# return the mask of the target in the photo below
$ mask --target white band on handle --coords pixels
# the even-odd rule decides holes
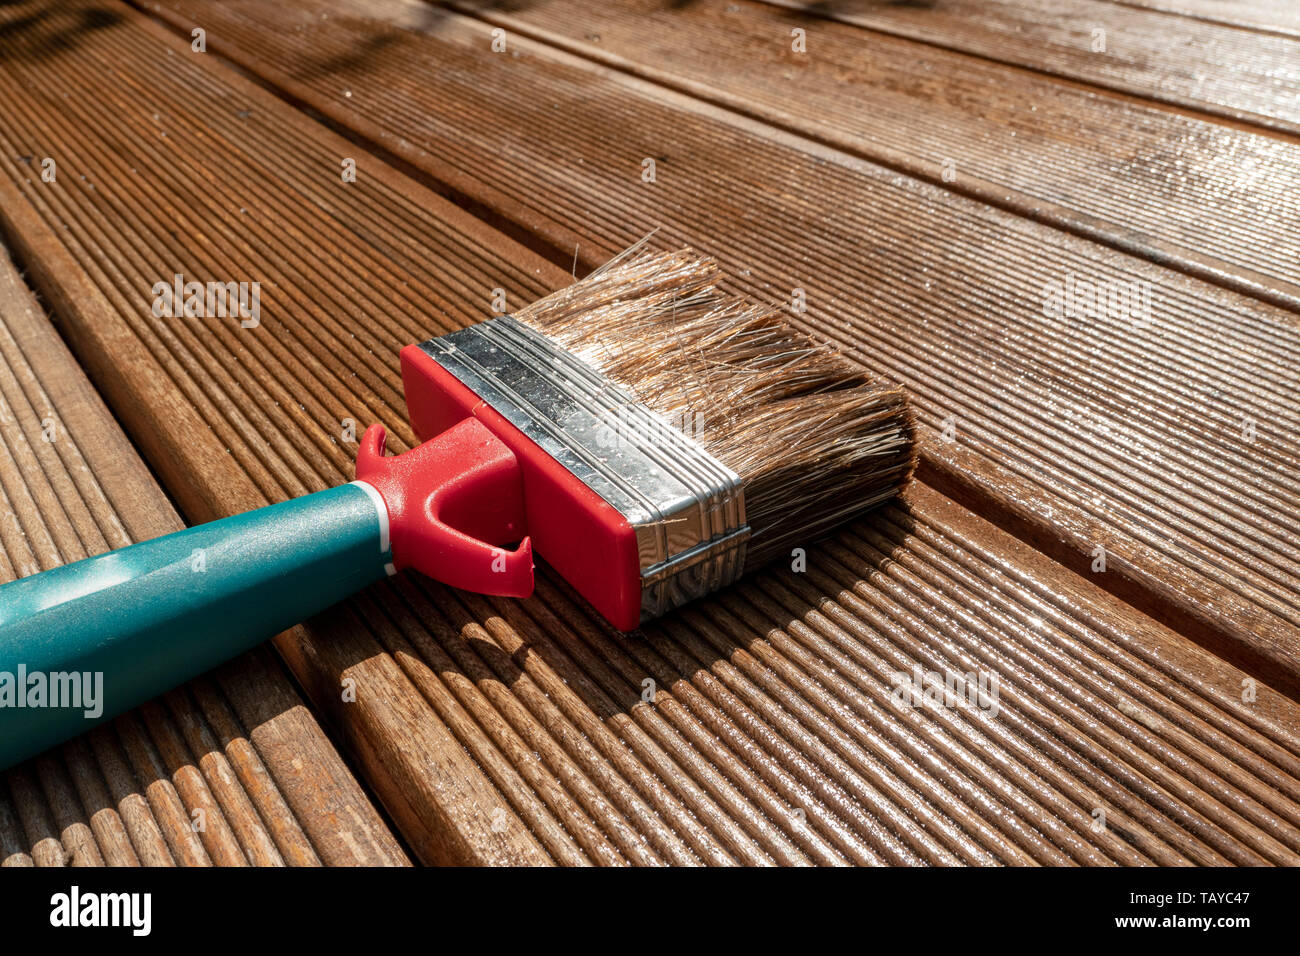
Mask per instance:
[[[362,480],[354,480],[351,484],[363,490],[371,500],[375,507],[380,526],[380,553],[388,553],[390,549],[390,518],[387,506],[382,496],[374,486]],[[385,570],[389,576],[395,575],[396,571],[394,564],[390,562],[385,565]]]

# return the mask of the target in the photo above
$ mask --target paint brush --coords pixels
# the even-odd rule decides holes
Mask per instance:
[[[409,568],[455,586],[493,595],[527,597],[533,590],[534,548],[614,627],[625,631],[734,582],[747,571],[813,542],[839,524],[891,498],[909,478],[915,463],[913,420],[904,394],[783,322],[776,310],[723,292],[716,263],[690,251],[650,252],[642,242],[589,276],[520,310],[401,350],[403,381],[412,426],[424,443],[400,455],[386,457],[384,427],[373,424],[362,437],[352,483],[123,548],[0,586],[0,769],[156,696],[393,573]]]

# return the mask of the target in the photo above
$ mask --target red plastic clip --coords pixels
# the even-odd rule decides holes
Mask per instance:
[[[528,597],[534,589],[532,547],[526,531],[522,475],[513,451],[476,419],[467,418],[408,452],[385,458],[386,429],[375,423],[362,436],[356,467],[357,478],[377,488],[389,510],[393,562],[398,568],[411,567],[432,578],[462,589],[499,596]],[[506,551],[500,546],[523,538],[515,551]]]

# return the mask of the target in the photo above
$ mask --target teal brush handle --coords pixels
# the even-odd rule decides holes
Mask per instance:
[[[388,520],[380,494],[369,486],[350,484],[149,540],[0,586],[0,770],[134,707],[239,654],[391,573],[393,557],[387,541]],[[45,675],[44,701],[34,697],[33,675]]]
[[[524,534],[522,476],[513,452],[476,419],[466,419],[401,456],[384,456],[385,429],[371,425],[360,442],[356,482],[106,553],[0,586],[0,771],[130,709],[239,654],[401,568],[412,567],[449,584],[489,594],[524,597],[534,588],[531,544]],[[498,545],[522,539],[510,552]]]

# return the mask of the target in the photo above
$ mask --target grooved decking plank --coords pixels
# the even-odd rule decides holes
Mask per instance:
[[[484,19],[733,109],[985,201],[1300,310],[1300,139],[1243,129],[1036,74],[922,44],[745,0],[710,0],[683,6],[670,0],[647,0],[595,6],[575,0],[552,0],[501,13],[493,4],[468,0],[448,6],[481,11]],[[172,0],[158,12],[177,24],[237,25],[249,4],[215,8],[195,0]],[[301,12],[275,7],[250,12],[267,29],[294,31],[301,23]],[[254,64],[245,36],[232,36],[231,55],[254,68],[286,66],[279,58]],[[383,17],[400,4],[350,2],[339,11]],[[791,31],[805,29],[806,53],[792,52]]]
[[[218,862],[233,865],[401,864],[406,856],[272,657],[258,650],[134,713],[0,775],[0,865],[169,865],[175,862]],[[29,574],[111,548],[179,529],[179,519],[33,299],[7,254],[0,246],[0,491],[5,516],[0,534],[0,581]],[[168,757],[159,763],[133,758],[164,746]],[[190,829],[201,809],[202,832]]]
[[[1300,9],[1290,0],[1233,0],[1229,4],[1219,0],[1108,0],[1125,6],[1138,7],[1207,21],[1228,26],[1234,26],[1300,38]]]
[[[540,846],[530,859],[572,862],[1296,863],[1300,857],[1300,705],[1214,658],[919,483],[901,501],[808,551],[805,571],[776,568],[633,635],[615,635],[543,567],[536,597],[520,602],[480,598],[410,575],[369,590],[277,646],[358,752],[372,783],[417,847],[459,847],[433,858],[492,860],[484,834]],[[110,357],[93,371],[123,415],[140,402],[165,425],[176,406],[209,416],[177,447],[167,475],[185,501],[234,510],[350,477],[350,452],[336,443],[341,417],[386,421],[400,445],[412,438],[400,418],[398,346],[480,318],[495,287],[517,302],[567,281],[566,274],[362,154],[356,183],[341,185],[338,159],[355,149],[162,29],[128,14],[45,61],[3,66],[0,91],[31,110],[0,113],[0,211],[85,354],[102,335]],[[218,322],[153,320],[148,311],[152,273],[183,268],[188,275],[257,276],[268,291],[257,330]],[[981,672],[998,682],[1000,713],[899,706],[894,683],[913,668]],[[13,158],[16,136],[34,138],[33,117],[50,117],[45,139],[78,172],[50,190]],[[437,729],[477,765],[470,774],[430,787],[427,739]],[[60,16],[123,10],[102,0],[55,6]],[[176,358],[129,363],[131,342]],[[370,704],[386,680],[410,682],[404,693]],[[355,675],[358,704],[341,702],[341,675]],[[216,472],[200,449],[215,443],[230,455]],[[276,402],[279,382],[295,385],[293,400]],[[165,209],[165,225],[141,214]]]
[[[1290,132],[1300,131],[1300,47],[1298,40],[1101,0],[940,0],[933,4],[884,4],[871,0],[840,0],[833,4],[788,0],[763,0],[776,6],[813,12],[843,22],[1158,101]],[[1098,38],[1104,40],[1104,51],[1093,52]]]
[[[1291,530],[1300,518],[1300,388],[1293,370],[1300,346],[1296,315],[925,184],[844,153],[513,35],[508,56],[490,53],[490,25],[420,4],[303,0],[284,15],[249,4],[225,4],[202,13],[211,44],[351,131],[383,147],[497,217],[592,265],[658,226],[665,244],[682,239],[718,256],[734,285],[761,298],[786,300],[797,287],[806,293],[807,313],[790,315],[816,336],[837,342],[864,365],[909,387],[925,427],[924,476],[1086,576],[1104,552],[1101,584],[1280,689],[1300,695],[1300,549]],[[1120,318],[1062,319],[1044,315],[1044,287],[1073,277],[1150,286],[1152,320],[1143,327]],[[654,184],[641,179],[645,157],[658,158]]]

